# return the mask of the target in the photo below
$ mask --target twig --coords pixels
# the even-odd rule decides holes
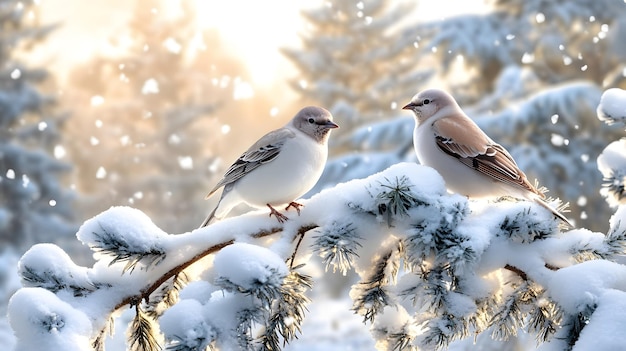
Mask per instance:
[[[548,263],[546,263],[545,266],[545,268],[550,269],[548,270],[556,271],[560,269],[560,267],[555,266]]]
[[[508,264],[506,264],[504,268],[517,274],[521,278],[525,281],[527,281],[528,277],[527,273],[516,267]],[[560,269],[560,267],[555,266],[548,263],[545,263],[544,267],[550,270],[555,271],[556,271]]]
[[[526,273],[520,269],[514,266],[507,264],[506,264],[504,268],[515,273],[521,277],[524,281],[528,281],[528,277]]]
[[[293,253],[290,258],[290,269],[293,269],[294,265],[295,257],[299,248],[300,245],[304,238],[304,235],[310,230],[317,228],[319,226],[312,224],[314,225],[303,226],[299,228],[297,235],[298,238],[299,236],[298,242],[297,242]]]

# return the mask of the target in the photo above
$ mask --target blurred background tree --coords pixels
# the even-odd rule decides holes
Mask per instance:
[[[54,25],[40,25],[33,1],[1,0],[0,5],[0,248],[12,247],[24,252],[33,243],[45,241],[57,242],[73,234],[77,227],[73,219],[73,193],[64,181],[71,169],[69,164],[60,160],[65,154],[61,135],[68,116],[57,108],[57,99],[53,80],[45,68],[28,66],[24,59],[35,46],[44,41],[54,29]]]
[[[324,2],[321,6],[302,11],[302,16],[309,24],[307,31],[301,33],[302,48],[284,48],[282,51],[299,70],[295,78],[290,80],[290,86],[299,93],[304,101],[325,106],[331,111],[341,126],[338,135],[346,134],[365,124],[388,118],[391,111],[397,108],[397,99],[407,91],[413,90],[431,75],[432,68],[416,69],[416,54],[411,40],[402,40],[402,28],[398,28],[397,24],[405,19],[415,8],[415,3],[383,0],[345,1],[331,0]]]
[[[148,2],[136,1],[130,22],[111,37],[111,45],[118,50],[110,55],[100,54],[71,72],[71,99],[66,100],[81,116],[81,122],[74,125],[69,132],[75,141],[70,152],[73,159],[80,166],[74,174],[77,186],[81,193],[82,217],[88,217],[117,204],[131,204],[150,214],[160,226],[174,232],[182,232],[194,229],[202,220],[210,208],[209,203],[204,201],[204,195],[217,180],[215,175],[225,167],[220,160],[225,135],[230,132],[230,126],[215,116],[231,112],[238,99],[254,98],[243,63],[225,49],[217,32],[200,30],[195,18],[196,14],[192,1],[182,1],[174,4],[158,0]]]
[[[73,205],[74,193],[67,184],[67,177],[71,169],[70,164],[61,160],[65,155],[64,141],[62,136],[68,115],[58,109],[54,78],[44,67],[31,67],[26,59],[35,47],[48,40],[48,35],[55,29],[55,25],[41,25],[34,1],[0,0],[0,317],[0,345],[9,348],[14,337],[5,318],[9,297],[20,287],[16,269],[17,259],[32,245],[39,242],[53,242],[66,246],[78,228]]]

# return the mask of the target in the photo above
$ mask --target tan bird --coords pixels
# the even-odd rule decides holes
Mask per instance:
[[[417,93],[403,109],[410,110],[415,114],[416,122],[414,133],[414,148],[420,163],[433,168],[439,172],[444,179],[449,190],[473,198],[510,196],[534,201],[550,211],[569,226],[574,227],[567,218],[544,202],[545,195],[537,190],[517,164],[507,150],[487,136],[462,110],[452,96],[442,90],[430,89]]]
[[[316,183],[321,175],[326,163],[328,154],[328,138],[331,130],[338,127],[330,112],[320,107],[309,106],[299,111],[287,125],[264,135],[237,159],[226,172],[224,176],[206,197],[208,198],[223,186],[223,191],[216,207],[206,218],[201,227],[207,226],[214,217],[221,218],[227,215],[234,206],[244,203],[254,207],[269,206],[270,216],[274,215],[280,223],[287,220],[286,216],[277,211],[273,206],[286,205],[285,211],[292,207],[300,212],[299,206],[303,206],[294,201],[311,189]]]

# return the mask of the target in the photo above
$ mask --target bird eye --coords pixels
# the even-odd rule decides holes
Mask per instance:
[[[429,99],[424,99],[423,102],[424,105],[428,104],[432,101]]]
[[[311,125],[312,124],[316,121],[312,118],[309,118],[308,121]]]

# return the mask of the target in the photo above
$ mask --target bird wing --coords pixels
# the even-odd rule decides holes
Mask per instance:
[[[238,180],[263,164],[269,163],[277,157],[281,151],[282,147],[288,139],[295,137],[295,133],[291,130],[287,128],[283,128],[273,131],[265,135],[254,144],[246,151],[232,164],[223,177],[205,198],[208,198],[216,192],[220,187],[232,184]]]
[[[459,118],[445,118],[439,119],[432,124],[435,135],[437,146],[445,153],[456,158],[462,163],[496,180],[531,192],[544,197],[528,180],[524,173],[518,166],[506,149],[492,140],[467,116],[459,116]]]

